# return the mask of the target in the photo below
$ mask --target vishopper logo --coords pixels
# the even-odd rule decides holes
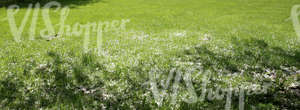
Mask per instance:
[[[287,20],[290,20],[291,19],[293,23],[293,26],[297,36],[298,36],[298,40],[300,40],[300,25],[299,21],[300,9],[300,5],[294,5],[291,10],[291,17]]]
[[[66,36],[82,36],[84,37],[83,42],[83,48],[85,52],[89,52],[89,44],[90,40],[91,32],[95,32],[97,37],[97,49],[99,53],[101,50],[103,33],[108,32],[114,32],[119,34],[124,33],[126,26],[126,24],[131,21],[127,19],[107,21],[89,22],[85,24],[76,23],[72,25],[65,24],[65,22],[70,12],[70,10],[68,6],[62,7],[62,5],[58,2],[54,1],[47,3],[42,9],[39,3],[35,4],[34,8],[33,9],[33,4],[29,4],[26,12],[19,27],[17,26],[15,18],[16,14],[20,11],[20,7],[17,5],[12,5],[8,7],[7,12],[7,16],[6,20],[8,21],[9,27],[13,36],[15,41],[17,42],[21,42],[21,37],[23,34],[24,29],[29,19],[31,12],[32,14],[32,18],[31,23],[28,34],[30,40],[34,40],[36,35],[36,27],[41,8],[41,11],[42,17],[46,28],[41,30],[40,33],[39,31],[41,37],[45,39],[50,40],[55,37]],[[53,24],[51,20],[50,13],[50,9],[54,9],[54,12],[60,12],[60,14],[59,23],[54,25]]]
[[[159,106],[163,105],[164,101],[168,100],[171,104],[176,105],[177,100],[182,100],[187,103],[193,103],[202,102],[206,100],[211,100],[209,101],[218,100],[225,100],[226,102],[224,106],[226,110],[232,109],[232,102],[233,96],[238,96],[238,104],[239,110],[244,110],[245,106],[245,95],[262,94],[267,94],[267,91],[273,84],[268,82],[261,85],[254,84],[246,85],[241,84],[241,85],[237,87],[233,87],[231,83],[226,88],[222,87],[216,83],[215,83],[210,80],[213,76],[211,71],[207,71],[197,72],[192,68],[182,69],[178,69],[174,68],[170,70],[166,80],[162,79],[158,80],[162,72],[156,68],[152,68],[148,75],[149,75],[150,82],[146,82],[150,85],[150,90],[152,91],[155,101]],[[201,81],[200,88],[195,89],[192,80],[192,73],[197,73],[198,75],[202,75]],[[196,90],[200,90],[200,94],[197,94]],[[213,84],[213,87],[209,86]],[[173,92],[170,95],[169,92]],[[169,89],[170,85],[172,87]]]
[[[39,14],[41,8],[42,10],[42,17],[45,24],[46,28],[40,31],[40,36],[44,38],[48,37],[52,35],[55,35],[55,30],[50,18],[49,11],[50,8],[56,7],[57,8],[53,11],[55,12],[59,11],[61,9],[60,19],[60,23],[58,24],[56,24],[60,26],[59,32],[56,34],[63,34],[65,24],[64,24],[69,12],[69,8],[67,7],[65,7],[61,8],[61,4],[55,1],[47,3],[42,9],[39,3],[36,3],[34,9],[32,17],[31,23],[28,34],[29,34],[30,38],[29,39],[33,41],[36,33],[36,29],[37,21]],[[15,41],[17,42],[21,42],[21,37],[23,33],[25,27],[28,21],[33,9],[33,4],[29,4],[26,12],[19,27],[18,28],[16,23],[15,16],[20,10],[20,7],[17,5],[10,5],[7,10],[7,19],[9,26],[10,29]]]

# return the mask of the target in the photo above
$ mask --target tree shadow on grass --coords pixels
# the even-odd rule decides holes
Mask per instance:
[[[255,105],[259,104],[266,105],[274,105],[282,109],[286,108],[291,109],[296,109],[300,103],[300,99],[298,95],[293,92],[287,84],[288,76],[297,77],[298,72],[300,68],[300,48],[288,50],[278,47],[271,46],[263,40],[253,38],[249,39],[238,40],[236,37],[231,40],[232,47],[230,50],[230,54],[222,52],[213,51],[206,45],[199,46],[194,48],[194,53],[189,50],[185,51],[185,55],[191,56],[190,62],[198,63],[202,64],[204,69],[219,72],[219,70],[225,70],[227,74],[238,73],[242,73],[246,76],[253,76],[259,74],[265,75],[266,74],[274,74],[275,78],[274,77],[275,82],[273,82],[272,86],[268,90],[267,94],[255,94],[246,96],[246,103],[250,105]],[[267,71],[274,71],[270,73]],[[258,80],[262,83],[264,81]],[[253,77],[251,80],[255,80]]]
[[[75,8],[79,6],[83,6],[91,3],[103,2],[102,0],[3,0],[5,1],[0,1],[0,8],[5,7],[9,7],[11,5],[15,5],[13,4],[20,6],[20,8],[28,8],[29,4],[33,4],[33,5],[37,3],[40,3],[42,8],[45,4],[46,4],[52,1],[55,1],[61,4],[62,7],[67,6],[71,8]]]
[[[0,106],[15,109],[32,109],[42,107],[50,107],[55,106],[59,103],[67,105],[71,105],[76,108],[81,108],[85,105],[89,103],[87,100],[83,101],[81,100],[88,99],[92,99],[97,97],[99,99],[97,101],[102,98],[100,89],[95,88],[101,88],[104,83],[100,80],[96,80],[97,82],[92,81],[87,75],[88,75],[96,70],[94,68],[102,67],[100,66],[102,65],[94,61],[92,54],[84,54],[79,60],[74,63],[72,63],[63,58],[62,55],[56,52],[51,51],[47,53],[50,58],[46,65],[39,66],[34,63],[30,64],[35,66],[25,67],[24,71],[21,75],[22,77],[16,73],[10,75],[6,75],[4,79],[0,79]],[[33,86],[34,90],[27,86],[26,87],[26,83],[34,83],[39,79],[40,81]],[[31,77],[37,80],[34,81],[23,80],[30,77]],[[85,68],[89,68],[89,71],[84,71]],[[66,65],[70,65],[70,68],[66,67]],[[93,92],[89,91],[93,88]]]
[[[270,69],[281,70],[282,66],[289,67],[295,67],[300,68],[300,51],[299,49],[288,51],[280,47],[273,47],[271,46],[263,40],[255,39],[254,38],[250,39],[239,40],[234,37],[231,42],[233,46],[231,50],[231,54],[230,55],[220,52],[219,53],[212,51],[205,45],[199,46],[194,48],[196,52],[196,54],[191,60],[196,63],[202,63],[205,68],[210,68],[215,65],[219,69],[225,69],[232,73],[239,72],[243,69],[245,69],[248,71],[257,72],[262,73],[266,68]]]

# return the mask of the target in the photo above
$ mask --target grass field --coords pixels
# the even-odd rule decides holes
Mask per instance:
[[[77,23],[84,24],[91,22],[122,20],[126,19],[130,20],[122,32],[108,31],[103,33],[102,50],[97,52],[96,33],[92,33],[88,53],[83,47],[84,35],[76,36],[72,35],[68,36],[64,35],[49,41],[39,36],[39,31],[45,28],[45,24],[41,12],[38,16],[35,40],[30,40],[30,32],[31,15],[25,27],[20,42],[15,41],[8,22],[7,18],[7,6],[0,6],[0,108],[7,109],[35,109],[40,108],[59,109],[147,109],[225,109],[237,109],[241,106],[241,90],[248,91],[260,89],[266,83],[271,84],[264,93],[254,94],[244,94],[244,109],[299,109],[300,105],[299,91],[300,79],[300,46],[291,20],[287,20],[290,16],[292,6],[300,3],[296,0],[102,0],[86,1],[82,0],[74,1],[60,0],[61,5],[70,7],[70,12],[65,24],[72,25]],[[187,103],[182,97],[191,92],[186,86],[189,78],[194,91],[199,98],[203,90],[215,90],[219,88],[236,88],[240,91],[232,94],[229,105],[226,96],[220,99],[208,98],[191,103]],[[165,88],[164,84],[169,80],[171,86],[164,91],[158,92],[160,96],[164,96],[161,101],[157,100],[151,81],[152,75],[157,82],[159,90]],[[28,8],[26,4],[21,4],[19,12],[15,15],[16,23],[20,25]],[[192,75],[176,83],[177,78],[168,79],[168,75],[174,68],[185,76]],[[59,23],[60,13],[54,12],[55,8],[50,8],[50,17],[53,24]],[[203,78],[208,75],[209,83],[203,88]],[[172,103],[174,96],[176,97],[176,103]],[[176,89],[178,93],[173,95]],[[41,2],[41,6],[46,5]],[[56,25],[55,30],[59,30]]]

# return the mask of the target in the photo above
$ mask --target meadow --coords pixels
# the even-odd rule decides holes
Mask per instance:
[[[187,110],[192,109],[254,109],[291,109],[300,109],[300,51],[299,38],[295,32],[292,20],[288,19],[291,15],[291,10],[294,5],[300,4],[300,1],[292,0],[72,0],[58,0],[62,7],[69,7],[69,13],[64,23],[73,31],[76,24],[98,23],[105,22],[113,24],[115,20],[117,25],[104,31],[100,42],[96,32],[91,32],[89,41],[85,41],[85,33],[80,34],[66,33],[50,40],[40,35],[40,31],[47,28],[41,10],[37,16],[35,32],[30,29],[34,17],[31,13],[20,37],[20,42],[16,41],[9,22],[8,13],[8,4],[0,4],[0,108],[5,109],[134,109],[160,109],[164,110],[173,109]],[[17,26],[20,27],[28,9],[28,3],[19,3],[20,9],[14,16]],[[59,24],[61,20],[61,13],[54,8],[48,8],[52,24]],[[60,30],[59,25],[54,25],[54,35]],[[45,5],[48,1],[40,2],[40,10]],[[121,30],[112,30],[118,26],[122,26]]]

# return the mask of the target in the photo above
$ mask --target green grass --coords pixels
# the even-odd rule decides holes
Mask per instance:
[[[288,86],[292,83],[299,83],[299,73],[295,74],[300,68],[299,44],[291,21],[285,21],[290,15],[290,11],[293,5],[300,4],[297,0],[172,0],[106,0],[80,1],[62,1],[63,5],[71,8],[66,24],[73,25],[77,23],[85,24],[89,22],[108,21],[130,19],[130,21],[126,26],[125,34],[117,34],[113,32],[104,33],[102,54],[98,55],[95,50],[96,46],[95,34],[91,35],[90,53],[83,53],[83,36],[66,36],[48,41],[36,35],[35,40],[29,40],[29,30],[31,18],[25,28],[21,42],[16,43],[10,31],[8,21],[0,21],[0,107],[5,109],[10,108],[22,108],[26,109],[39,108],[66,109],[75,108],[150,109],[224,109],[226,100],[211,100],[207,99],[190,104],[179,99],[175,105],[170,104],[170,97],[166,97],[160,107],[156,103],[148,82],[151,69],[156,68],[161,72],[156,73],[158,81],[166,81],[169,72],[173,67],[186,72],[189,68],[197,68],[193,73],[192,82],[198,96],[201,94],[202,73],[209,70],[212,74],[210,79],[211,83],[209,87],[214,89],[216,84],[226,88],[231,84],[236,87],[243,85],[256,84],[261,85],[265,82],[273,82],[266,94],[255,94],[245,96],[245,108],[268,109],[297,109],[300,105],[300,99]],[[23,3],[20,10],[16,17],[17,24],[20,24],[28,8]],[[54,24],[59,22],[59,13],[55,13],[51,8],[50,18]],[[39,15],[37,29],[39,31],[45,28],[41,15]],[[238,109],[238,96],[233,96],[232,109]],[[0,7],[0,20],[6,17],[6,7]],[[180,82],[180,96],[186,92],[184,82]],[[267,78],[263,76],[276,73],[276,78]],[[172,94],[172,87],[166,92]],[[244,73],[241,75],[233,75],[233,73]]]

